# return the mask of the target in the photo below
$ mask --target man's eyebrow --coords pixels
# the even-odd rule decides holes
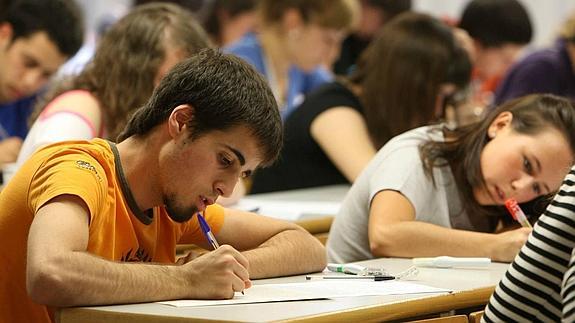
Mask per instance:
[[[245,159],[242,153],[238,150],[230,146],[226,145],[225,146],[225,147],[232,151],[235,154],[239,161],[241,166],[245,165]]]

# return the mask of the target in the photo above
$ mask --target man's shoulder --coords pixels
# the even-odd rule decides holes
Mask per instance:
[[[72,159],[76,159],[81,157],[88,160],[92,160],[103,167],[113,164],[114,156],[111,144],[103,139],[98,138],[87,141],[85,140],[65,141],[44,146],[34,153],[33,157],[35,157],[41,162],[43,162],[56,159],[62,161]]]

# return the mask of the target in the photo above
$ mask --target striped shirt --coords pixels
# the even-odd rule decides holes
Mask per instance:
[[[532,233],[499,283],[490,299],[481,322],[528,322],[541,321],[546,322],[575,321],[575,302],[575,263],[572,254],[575,243],[575,167],[573,167],[565,179],[559,191],[544,213],[537,222]]]

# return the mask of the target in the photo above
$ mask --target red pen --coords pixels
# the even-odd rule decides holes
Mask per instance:
[[[512,217],[524,227],[532,228],[532,227],[525,214],[521,209],[516,200],[512,198],[511,198],[507,200],[506,199],[505,205]]]

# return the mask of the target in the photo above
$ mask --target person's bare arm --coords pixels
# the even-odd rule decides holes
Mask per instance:
[[[349,182],[353,183],[368,163],[376,154],[376,150],[370,138],[365,121],[359,112],[349,107],[338,107],[327,110],[318,115],[312,123],[310,132],[313,138],[318,144],[338,169],[346,178]]]
[[[326,256],[324,247],[316,238],[302,228],[292,223],[237,210],[225,209],[225,222],[217,237],[218,241],[231,245],[242,252],[249,262],[249,272],[252,279],[300,274],[304,273],[320,271],[326,267]]]
[[[183,298],[202,299],[220,299],[233,297],[235,291],[240,291],[249,286],[248,267],[247,259],[236,250],[228,246],[223,246],[216,251],[205,255],[181,266],[137,263],[125,263],[106,260],[86,252],[89,233],[89,210],[81,199],[75,196],[63,195],[53,199],[38,210],[29,233],[27,264],[27,285],[28,293],[34,301],[51,306],[69,306],[141,302]]]
[[[371,251],[376,257],[418,257],[447,255],[451,256],[488,257],[495,261],[512,261],[532,230],[528,229],[519,229],[498,234],[482,233],[447,228],[415,220],[415,211],[412,205],[406,197],[396,191],[386,190],[377,194],[371,203],[368,233]]]
[[[17,158],[22,145],[22,140],[18,137],[11,137],[0,141],[0,168],[2,164],[15,162]]]

